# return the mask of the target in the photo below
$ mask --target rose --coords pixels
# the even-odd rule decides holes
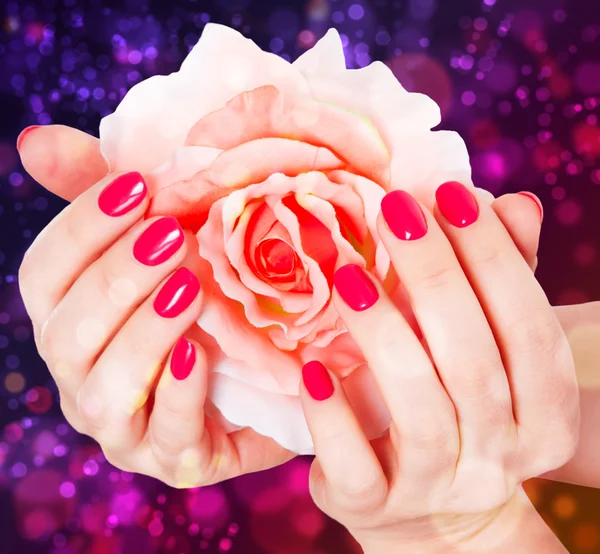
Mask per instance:
[[[388,425],[388,415],[361,356],[330,301],[334,269],[349,262],[359,264],[382,280],[410,318],[402,292],[375,229],[380,203],[387,190],[402,187],[430,207],[438,184],[454,179],[472,187],[467,151],[457,133],[430,130],[440,122],[439,107],[427,96],[405,92],[386,65],[376,62],[361,70],[346,70],[340,37],[334,29],[293,64],[262,50],[234,30],[210,23],[177,74],[155,76],[133,87],[116,110],[102,121],[100,129],[101,149],[112,171],[143,171],[153,198],[149,215],[175,214],[183,226],[198,231],[200,277],[207,302],[198,323],[207,348],[212,355],[210,400],[234,428],[247,425],[297,453],[313,451],[297,393],[303,362],[319,359],[343,378],[345,390],[370,436],[380,434]]]

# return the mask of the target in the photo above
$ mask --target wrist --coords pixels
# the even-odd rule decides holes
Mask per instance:
[[[387,554],[391,552],[418,554],[504,554],[509,551],[513,554],[529,554],[533,552],[543,552],[547,554],[568,554],[568,552],[539,515],[523,491],[520,488],[510,501],[496,510],[482,515],[448,516],[435,515],[388,532],[358,532],[353,534],[362,547],[365,554]]]

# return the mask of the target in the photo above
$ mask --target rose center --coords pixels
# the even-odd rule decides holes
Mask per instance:
[[[296,277],[296,270],[300,263],[299,257],[293,248],[286,242],[278,238],[268,238],[263,240],[258,244],[254,254],[254,260],[256,269],[260,277],[266,280],[272,280],[282,282],[294,281]]]

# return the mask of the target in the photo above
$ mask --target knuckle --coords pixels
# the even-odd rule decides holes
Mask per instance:
[[[538,315],[534,315],[522,316],[512,323],[509,327],[512,331],[513,336],[516,337],[517,344],[520,351],[534,355],[538,360],[541,356],[554,358],[554,354],[566,344],[566,338],[561,328],[556,319],[549,314]]]
[[[47,321],[43,325],[39,333],[39,343],[38,347],[41,355],[49,366],[53,366],[58,360],[62,360],[64,351],[63,338],[64,334],[57,331],[57,325],[54,324],[54,312]]]
[[[28,302],[30,289],[29,285],[31,281],[32,277],[36,273],[33,269],[32,251],[31,246],[26,252],[19,267],[18,274],[19,289],[23,298],[24,302]]]
[[[420,269],[418,279],[419,287],[425,290],[434,290],[446,287],[457,277],[458,269],[452,265],[441,265],[438,260],[430,260],[426,263],[424,263]]]
[[[344,510],[350,513],[359,514],[369,513],[377,510],[382,507],[387,496],[387,487],[385,482],[376,475],[368,475],[360,481],[351,482],[347,480],[335,488],[335,493],[332,492],[330,495],[334,503],[344,508]]]
[[[436,465],[445,466],[452,462],[456,457],[458,453],[457,435],[455,428],[442,422],[428,421],[423,418],[419,424],[413,424],[411,429],[407,432],[407,437],[412,447],[417,450],[422,452],[431,458],[436,460]]]
[[[485,244],[479,246],[472,254],[470,264],[477,267],[484,267],[502,264],[504,263],[502,259],[506,250],[490,245]]]
[[[105,448],[101,446],[104,457],[109,464],[120,471],[131,472],[133,471],[132,467],[123,460],[123,458],[116,453],[109,449]]]

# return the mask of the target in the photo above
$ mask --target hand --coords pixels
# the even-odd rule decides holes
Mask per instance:
[[[346,526],[368,552],[398,552],[403,544],[409,552],[499,552],[564,551],[552,534],[543,538],[544,549],[533,549],[528,527],[536,528],[535,537],[543,526],[521,489],[521,482],[565,463],[575,451],[579,421],[578,394],[572,356],[565,336],[548,300],[493,209],[475,199],[463,185],[447,184],[438,190],[435,216],[404,192],[392,192],[383,200],[379,230],[394,267],[409,296],[424,339],[420,341],[378,283],[357,266],[346,266],[336,271],[334,302],[367,360],[392,417],[389,433],[369,444],[348,403],[341,383],[316,361],[305,365],[301,397],[316,451],[309,482],[314,500],[326,513]]]
[[[228,434],[217,418],[209,416],[205,402],[207,386],[207,360],[194,324],[202,309],[202,291],[194,270],[198,261],[192,233],[184,233],[174,217],[142,218],[148,206],[148,191],[140,173],[108,175],[83,192],[44,229],[26,253],[18,275],[22,296],[33,325],[36,344],[57,384],[65,417],[74,428],[97,439],[110,463],[123,469],[149,475],[176,487],[199,486],[282,463],[293,456],[274,442],[245,428]]]

